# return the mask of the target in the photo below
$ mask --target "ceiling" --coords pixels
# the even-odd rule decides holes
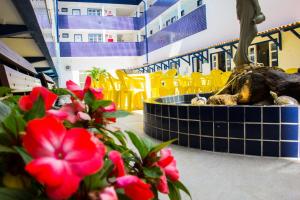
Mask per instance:
[[[143,0],[58,0],[60,1],[75,2],[86,2],[99,3],[103,3],[118,4],[125,4],[136,5],[141,4],[139,3]]]

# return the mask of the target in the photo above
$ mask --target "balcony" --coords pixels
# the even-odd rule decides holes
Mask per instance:
[[[97,16],[81,15],[77,16],[73,15],[59,15],[59,28],[62,29],[94,29],[115,30],[139,30],[139,22],[138,18],[134,17],[114,16]]]
[[[142,43],[130,42],[126,42],[102,43],[80,42],[63,42],[65,43],[60,43],[61,55],[61,57],[99,57],[120,56],[140,56],[142,53],[140,49],[141,49]]]

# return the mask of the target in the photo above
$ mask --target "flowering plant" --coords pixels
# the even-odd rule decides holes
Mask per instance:
[[[54,92],[42,87],[36,87],[27,95],[21,97],[9,95],[9,89],[0,87],[0,174],[2,181],[0,188],[0,199],[49,199],[60,200],[64,199],[117,200],[145,200],[158,199],[159,193],[168,194],[171,200],[181,200],[180,190],[189,193],[185,186],[179,180],[179,173],[176,166],[176,161],[172,154],[171,150],[166,148],[172,141],[155,145],[131,132],[111,128],[110,124],[116,121],[116,118],[127,116],[127,112],[116,110],[116,106],[113,102],[103,99],[104,95],[100,89],[91,88],[91,78],[87,77],[85,87],[82,89],[71,81],[67,82],[67,89],[56,89]],[[71,102],[58,107],[53,106],[60,95],[56,94],[71,94]],[[129,141],[135,146],[130,148]]]

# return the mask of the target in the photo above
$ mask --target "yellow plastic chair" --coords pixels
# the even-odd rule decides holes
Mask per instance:
[[[172,70],[168,70],[165,74],[164,73],[161,79],[161,85],[159,89],[159,92],[160,96],[168,96],[175,95],[176,88],[175,83],[175,75],[177,74],[177,70],[175,69],[170,69]]]
[[[202,75],[201,79],[200,77],[201,83],[201,90],[206,93],[211,92],[214,90],[213,82],[213,78],[215,78],[211,75]]]
[[[109,100],[111,100],[115,103],[117,108],[120,108],[120,81],[116,78],[115,78],[110,74],[108,74],[108,82],[109,82],[108,86],[109,96]]]
[[[124,71],[120,70],[116,70],[116,73],[120,81],[120,108],[123,110],[131,111],[134,109],[142,109],[143,107],[143,100],[147,98],[146,93],[146,84],[145,77],[141,76],[137,77],[132,77],[127,75]]]
[[[287,68],[289,69],[284,69],[287,74],[293,74],[298,73],[298,68]]]
[[[221,78],[223,73],[224,72],[218,69],[213,69],[215,70],[212,70],[210,74],[211,80],[211,86],[213,91],[220,89],[222,86]]]
[[[152,73],[148,76],[150,76],[150,80],[151,94],[151,98],[159,97],[160,96],[159,94],[159,90],[161,86],[161,79],[163,74],[162,71],[158,71],[153,73]]]
[[[226,71],[228,72],[224,72],[221,77],[221,82],[220,80],[221,84],[221,87],[219,88],[223,88],[226,84],[228,81],[232,73],[231,71]]]
[[[179,75],[175,80],[177,84],[176,83],[177,89],[179,94],[186,94],[190,92],[191,82],[191,77],[189,76],[183,76]]]

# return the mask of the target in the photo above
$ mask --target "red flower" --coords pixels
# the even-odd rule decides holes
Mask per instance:
[[[43,87],[35,87],[31,92],[29,95],[23,96],[19,99],[19,106],[23,111],[27,111],[31,110],[35,102],[37,100],[40,95],[44,101],[45,109],[47,110],[51,109],[57,98],[57,95],[51,92],[47,89]]]
[[[48,116],[52,116],[62,121],[66,120],[74,124],[75,123],[78,121],[83,120],[87,121],[91,120],[91,117],[86,113],[82,111],[85,111],[85,105],[82,103],[78,101],[73,101],[73,103],[64,105],[58,110],[51,110],[47,111]]]
[[[104,96],[102,92],[102,89],[95,89],[91,87],[92,81],[91,77],[89,76],[87,76],[85,83],[84,89],[81,89],[77,84],[70,80],[66,82],[67,88],[75,94],[79,99],[83,100],[85,93],[88,91],[92,92],[96,100],[100,100],[104,98]]]
[[[106,188],[99,193],[99,196],[100,200],[118,200],[117,194],[116,193],[114,187],[108,187]]]
[[[111,151],[109,154],[109,159],[113,162],[114,166],[115,166],[113,170],[113,174],[117,177],[125,176],[125,169],[123,160],[120,153],[117,151]]]
[[[107,112],[108,113],[115,112],[116,110],[116,105],[113,101],[110,105],[106,107],[102,107],[98,109],[96,115],[94,116],[95,118],[95,122],[100,124],[109,123],[111,122],[114,123],[116,122],[116,118],[105,118],[104,120],[103,113]]]
[[[120,177],[116,179],[116,188],[120,188],[124,189],[125,194],[132,200],[149,200],[154,198],[154,196],[151,190],[151,186],[150,185],[145,183],[137,177],[136,176],[128,175],[126,176]]]
[[[164,149],[160,151],[161,156],[159,161],[157,163],[164,171],[167,177],[174,181],[174,182],[179,180],[179,172],[176,166],[176,161],[172,154],[171,149]]]
[[[36,119],[29,122],[26,128],[26,133],[23,139],[24,146],[28,153],[35,159],[26,166],[26,171],[36,178],[40,183],[45,185],[47,193],[51,199],[67,199],[74,193],[77,191],[80,181],[86,176],[93,174],[100,170],[103,164],[103,159],[105,155],[105,149],[104,145],[85,129],[77,128],[66,130],[62,123],[61,123],[52,117],[45,117],[41,119]]]

